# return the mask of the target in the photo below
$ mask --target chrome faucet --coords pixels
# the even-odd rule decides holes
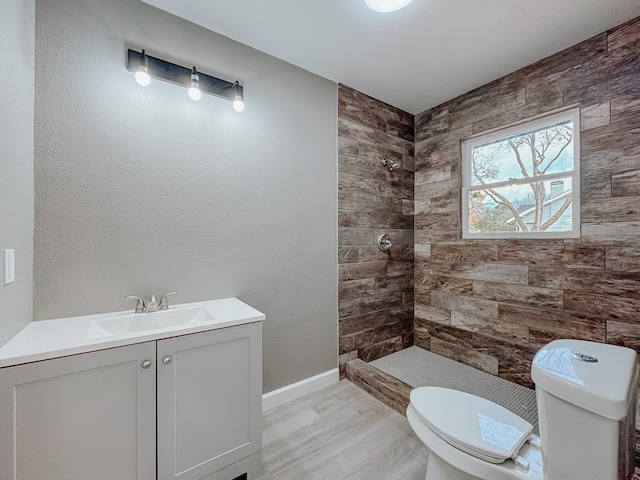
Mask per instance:
[[[158,302],[155,295],[151,295],[148,300],[146,304],[142,298],[138,296],[132,295],[124,297],[127,299],[136,299],[137,301],[135,311],[135,313],[147,313],[154,312],[162,310],[166,310],[169,308],[167,298],[170,295],[176,294],[178,292],[169,292],[161,297],[160,301]]]

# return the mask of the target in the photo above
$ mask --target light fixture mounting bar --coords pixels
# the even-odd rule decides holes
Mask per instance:
[[[188,88],[191,84],[191,79],[192,69],[181,66],[146,54],[145,55],[148,60],[148,73],[150,77]],[[214,77],[198,71],[199,79],[199,89],[203,92],[214,96],[232,101],[235,100],[236,89],[234,87],[236,82],[231,82]],[[127,69],[132,72],[138,72],[142,53],[128,48]]]

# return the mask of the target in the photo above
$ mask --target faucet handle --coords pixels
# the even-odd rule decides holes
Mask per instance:
[[[169,292],[162,296],[159,303],[158,308],[160,310],[167,310],[169,307],[167,302],[167,298],[169,295],[173,295],[177,293],[178,292]]]
[[[144,300],[140,297],[134,295],[130,295],[125,297],[127,299],[136,299],[137,301],[135,311],[135,313],[142,313],[146,311],[146,306]]]

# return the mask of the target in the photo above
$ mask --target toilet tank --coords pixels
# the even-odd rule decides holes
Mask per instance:
[[[543,347],[536,355],[532,364],[531,375],[536,385],[536,391],[545,480],[595,479],[600,480],[628,480],[633,475],[635,443],[635,411],[637,395],[638,372],[636,352],[632,349],[599,343],[577,340],[556,340]]]

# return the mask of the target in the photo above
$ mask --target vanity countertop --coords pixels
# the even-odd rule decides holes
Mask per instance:
[[[188,334],[212,330],[265,320],[265,315],[236,298],[227,298],[216,300],[176,305],[172,305],[168,310],[150,313],[133,314],[131,310],[123,312],[108,313],[48,320],[33,321],[0,349],[0,367],[4,367],[93,351],[151,341]]]

